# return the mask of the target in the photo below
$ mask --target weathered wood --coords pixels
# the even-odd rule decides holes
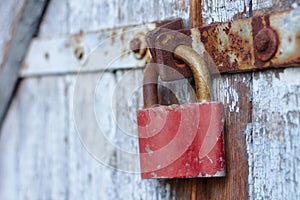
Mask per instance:
[[[119,27],[166,19],[168,18],[181,17],[187,21],[189,17],[189,0],[165,0],[161,1],[129,0],[105,0],[97,1],[91,0],[84,3],[75,0],[51,0],[49,8],[41,26],[39,35],[51,37],[69,34],[76,34],[82,31],[87,32],[96,31],[102,29],[106,29]]]
[[[126,173],[114,169],[130,164],[120,153],[114,155],[115,150],[111,151],[103,146],[109,146],[105,142],[97,141],[97,137],[83,138],[84,135],[95,136],[99,133],[99,126],[115,146],[131,151],[138,148],[136,138],[128,137],[121,129],[117,130],[117,124],[113,123],[113,113],[109,111],[111,102],[98,95],[103,93],[110,97],[115,91],[116,81],[122,79],[123,71],[115,75],[108,73],[103,74],[98,84],[99,74],[91,74],[81,75],[84,85],[77,85],[77,76],[56,76],[31,79],[24,80],[4,124],[0,142],[0,177],[6,177],[0,181],[0,199],[75,199],[79,198],[84,199],[168,199],[171,194],[170,187],[161,187],[156,180],[141,180],[140,174]],[[109,156],[110,167],[96,161],[97,155],[90,151],[93,145]],[[101,119],[99,123],[93,123],[87,108],[90,103]],[[116,90],[132,98],[134,103],[135,95],[131,97],[132,91],[127,89],[128,85],[119,85]],[[129,78],[141,79],[142,70],[129,71]],[[120,111],[124,113],[127,108],[127,104],[119,104]],[[75,121],[77,111],[81,111],[81,121]],[[136,133],[136,126],[125,127],[131,128],[130,133]],[[39,95],[47,91],[47,99]],[[86,106],[76,107],[76,102]],[[97,93],[94,97],[95,85],[97,85]],[[79,93],[74,93],[76,86]],[[138,160],[133,160],[138,164]]]
[[[279,71],[267,71],[263,73],[259,72],[253,74],[253,123],[248,125],[248,129],[253,130],[248,137],[249,164],[250,174],[249,178],[250,188],[250,196],[254,199],[300,199],[300,193],[299,189],[300,173],[300,106],[300,68],[290,69]]]
[[[15,1],[8,1],[0,5],[0,13],[2,14],[0,20],[1,29],[0,32],[1,37],[0,40],[0,66],[1,66],[6,56],[8,48],[12,38],[15,33],[15,27],[21,15],[22,9],[24,5],[25,1],[26,0],[19,0]]]
[[[29,46],[31,40],[36,33],[44,10],[46,7],[48,0],[42,0],[44,1],[36,0],[27,0],[23,10],[22,15],[19,21],[15,27],[15,33],[13,37],[10,42],[6,57],[0,70],[0,103],[1,101],[0,110],[0,127],[1,125],[13,94],[19,75],[19,70],[23,59]]]
[[[18,95],[15,97],[3,127],[0,143],[0,160],[1,158],[0,176],[6,179],[0,181],[0,199],[53,199],[62,198],[67,195],[66,189],[63,185],[68,179],[65,158],[67,150],[67,146],[65,141],[66,133],[66,123],[57,123],[65,120],[67,117],[64,109],[61,109],[65,106],[64,95],[64,82],[53,77],[46,79],[32,79],[27,80],[21,85]],[[45,91],[47,91],[47,98],[42,97]]]
[[[225,129],[228,166],[228,175],[225,179],[187,180],[141,180],[139,174],[124,173],[104,166],[96,161],[87,152],[77,134],[77,128],[74,122],[74,113],[73,90],[78,89],[80,95],[76,96],[82,112],[81,119],[83,123],[81,129],[90,132],[97,132],[98,128],[84,111],[91,102],[86,97],[95,95],[95,112],[103,129],[112,142],[127,150],[135,151],[138,141],[129,137],[115,126],[110,110],[108,98],[118,83],[123,79],[124,71],[105,72],[103,85],[96,90],[92,88],[100,74],[89,74],[79,75],[85,84],[78,88],[76,87],[76,75],[45,77],[33,77],[24,79],[21,84],[1,131],[0,146],[0,199],[146,199],[246,199],[248,186],[249,188],[249,199],[299,199],[298,183],[299,179],[299,102],[299,70],[295,68],[282,71],[267,71],[251,74],[223,76],[224,92],[217,95],[224,101],[227,124]],[[188,0],[140,1],[96,1],[84,4],[74,0],[52,0],[40,32],[39,36],[55,36],[76,33],[80,30],[89,31],[167,18],[173,16],[183,17],[188,20]],[[140,70],[129,71],[130,81],[126,84],[120,84],[118,101],[113,104],[117,109],[116,117],[129,133],[136,134],[136,128],[133,121],[136,107],[141,107],[140,92],[132,94],[130,87],[141,78],[142,74]],[[244,17],[250,14],[249,1],[214,1],[203,1],[203,17],[205,23],[230,20],[234,17]],[[117,167],[125,167],[131,160],[121,154],[107,149],[111,165]],[[172,83],[181,102],[189,101],[192,97],[187,92],[186,81]],[[275,1],[253,1],[253,10],[273,6],[285,9],[290,1],[283,3]],[[247,163],[236,162],[244,159],[248,154],[249,174],[247,177]],[[244,10],[244,2],[246,6],[246,14],[235,15]],[[245,182],[249,179],[249,187]],[[94,13],[100,14],[96,18]]]
[[[202,1],[200,0],[191,0],[190,3],[190,27],[192,28],[199,27],[203,25],[202,12]]]
[[[251,105],[251,74],[238,74],[234,75],[224,75],[221,80],[216,80],[215,84],[215,90],[218,90],[217,94],[217,98],[224,102],[224,107],[225,119],[226,119],[224,132],[225,138],[225,149],[226,155],[227,175],[225,178],[221,178],[182,180],[172,180],[162,181],[162,185],[168,183],[173,190],[174,198],[183,199],[192,199],[193,195],[199,199],[220,199],[220,197],[227,199],[246,199],[248,196],[248,159],[246,149],[246,135],[249,131],[244,129],[246,129],[248,123],[251,122],[251,114],[252,110]],[[176,89],[175,83],[168,84],[168,87],[174,88],[174,91],[178,90],[183,92],[183,81]],[[190,99],[189,94],[184,95],[182,92],[180,98]],[[185,92],[188,88],[184,88]]]

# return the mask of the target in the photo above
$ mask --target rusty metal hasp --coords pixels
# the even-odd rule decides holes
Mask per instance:
[[[227,73],[251,71],[269,68],[276,68],[296,66],[300,66],[300,8],[291,10],[263,16],[257,16],[225,23],[220,23],[196,28],[179,30],[177,26],[176,30],[169,30],[173,27],[160,27],[147,34],[147,40],[154,62],[165,65],[174,69],[181,73],[185,77],[192,77],[192,72],[186,64],[177,62],[174,58],[173,53],[177,45],[185,45],[190,46],[197,50],[205,49],[209,55],[202,56],[210,56],[217,67],[220,73]],[[174,80],[182,78],[177,73],[173,73],[167,68],[159,69],[162,80],[167,81]],[[173,37],[179,34],[183,34],[190,37]]]

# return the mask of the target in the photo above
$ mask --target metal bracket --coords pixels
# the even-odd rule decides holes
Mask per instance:
[[[175,63],[172,52],[178,45],[183,44],[191,46],[196,50],[205,48],[211,58],[216,65],[220,73],[227,73],[251,71],[270,68],[282,68],[300,65],[300,8],[270,15],[260,16],[223,23],[183,30],[170,30],[170,27],[160,27],[147,34],[147,42],[155,62],[162,64],[177,70],[185,77],[191,77],[192,73],[186,65]],[[176,73],[171,73],[165,67],[160,70],[160,75],[162,80],[167,81],[183,78]]]

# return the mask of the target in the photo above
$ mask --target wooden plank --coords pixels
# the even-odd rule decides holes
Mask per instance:
[[[251,74],[241,74],[239,75],[229,75],[223,76],[225,84],[224,88],[226,88],[225,93],[220,93],[218,98],[225,97],[224,104],[226,120],[225,132],[227,168],[227,177],[223,179],[191,180],[172,180],[162,182],[170,184],[174,194],[173,198],[186,199],[246,199],[273,198],[283,199],[286,197],[275,194],[265,194],[263,188],[267,188],[272,192],[273,183],[270,187],[265,182],[269,177],[262,175],[256,183],[258,184],[253,187],[253,183],[257,176],[260,176],[260,167],[265,165],[261,162],[254,170],[257,173],[253,173],[253,162],[248,165],[248,159],[251,163],[253,158],[251,152],[254,150],[257,157],[262,152],[256,147],[257,149],[253,149],[252,140],[252,129],[251,125],[252,119],[252,98],[251,94],[252,90],[252,78]],[[260,1],[255,3],[253,8],[263,8],[272,5],[267,2],[262,6]],[[291,192],[297,186],[296,182],[290,183],[292,190],[286,189],[285,193],[296,194]],[[298,156],[295,156],[290,159],[296,164]],[[227,15],[220,14],[224,18],[219,21],[228,20]],[[231,4],[239,2],[237,1],[225,2]],[[289,199],[297,199],[294,194]],[[263,126],[261,120],[256,123]],[[276,178],[276,172],[270,176]],[[245,17],[247,13],[243,16],[236,16],[240,18]],[[296,174],[293,169],[291,176]],[[214,12],[208,12],[212,17]],[[235,12],[228,12],[231,16]],[[261,142],[258,147],[263,148]],[[277,165],[276,171],[281,167]],[[265,95],[270,95],[266,90]],[[279,9],[285,9],[282,5]],[[268,96],[264,97],[268,102]],[[284,185],[280,183],[276,187]],[[237,9],[237,5],[232,7]],[[227,11],[231,8],[226,7]],[[287,75],[284,79],[288,80]],[[181,90],[180,85],[177,89]],[[268,167],[263,169],[267,171]],[[273,98],[277,98],[275,94]],[[294,146],[294,150],[298,149]],[[270,158],[267,162],[271,162]],[[250,190],[248,194],[248,189]],[[248,184],[249,177],[249,186]]]
[[[106,111],[111,109],[111,102],[93,95],[96,88],[92,87],[97,85],[97,91],[108,96],[113,93],[116,79],[122,79],[124,72],[119,72],[116,76],[110,73],[104,73],[98,86],[99,74],[80,75],[85,85],[78,86],[75,74],[67,77],[55,76],[39,78],[33,78],[24,80],[18,92],[3,126],[0,144],[0,186],[0,199],[7,199],[65,199],[129,199],[168,199],[171,194],[170,187],[161,187],[157,180],[143,181],[138,173],[125,173],[119,170],[125,165],[129,165],[130,161],[119,153],[115,155],[114,151],[109,151],[106,142],[100,142],[94,137],[99,131],[99,125],[112,143],[128,150],[137,149],[137,138],[130,138],[121,131],[116,132],[117,124],[105,119],[113,120],[112,112]],[[109,156],[110,167],[93,159],[98,155],[90,151],[93,145]],[[95,109],[101,118],[99,122],[93,123],[87,108],[89,104]],[[131,78],[140,79],[142,73],[141,69],[128,72]],[[119,85],[118,91],[130,95],[132,91],[126,90],[129,85]],[[73,123],[76,118],[74,109],[79,109],[81,116],[81,122]],[[136,133],[136,126],[130,126],[132,133]],[[89,138],[79,138],[80,131]],[[124,112],[126,105],[122,103],[120,111]],[[82,106],[77,107],[76,102],[81,102]],[[77,87],[79,93],[73,93]],[[138,160],[134,161],[138,164]]]
[[[1,105],[0,108],[0,127],[1,125],[13,94],[16,85],[18,80],[19,74],[19,70],[27,49],[33,36],[36,34],[41,17],[46,6],[48,1],[46,0],[42,1],[36,0],[31,0],[27,1],[24,7],[22,15],[18,23],[15,28],[15,34],[11,40],[9,48],[4,62],[0,72],[0,91],[1,89],[0,98]]]
[[[300,198],[296,187],[299,181],[298,168],[298,137],[299,127],[297,99],[299,95],[298,81],[293,85],[288,77],[298,75],[298,71],[279,73],[280,82],[275,77],[277,71],[267,72],[262,72],[252,76],[258,79],[253,81],[253,86],[255,93],[251,99],[252,75],[228,75],[224,77],[225,92],[218,94],[221,98],[225,97],[225,109],[229,123],[226,128],[226,146],[228,153],[229,166],[228,177],[224,179],[200,180],[175,180],[169,181],[141,180],[138,174],[131,174],[117,171],[105,167],[94,160],[83,147],[77,135],[76,128],[73,122],[73,91],[75,87],[75,76],[62,76],[26,78],[21,84],[16,98],[1,133],[0,148],[0,199],[79,199],[213,199],[226,197],[234,199],[239,192],[247,198],[245,190],[247,186],[245,180],[249,178],[249,199],[268,199]],[[137,13],[123,11],[125,15],[113,23],[120,25],[151,18],[164,18],[170,16],[188,16],[188,11],[174,11],[174,6],[186,1],[167,1],[161,2],[140,1]],[[209,11],[204,7],[205,23],[214,20],[226,21],[231,19],[232,13],[236,13],[242,10],[244,1],[204,1],[204,5],[209,6]],[[78,23],[82,25],[70,25],[70,20],[65,24],[54,25],[57,18],[62,20],[73,11],[66,8],[65,13],[54,12],[60,5],[64,7],[65,1],[61,4],[56,0],[52,0],[52,5],[56,1],[56,5],[48,13],[48,22],[44,24],[44,30],[39,35],[69,33],[70,29],[76,33],[84,24],[73,17],[72,24]],[[82,120],[85,124],[86,130],[97,131],[95,126],[89,127],[89,118],[85,118],[85,108],[90,102],[85,100],[84,96],[94,91],[89,87],[98,75],[84,74],[84,80],[88,82],[80,88],[81,93],[78,100],[82,99]],[[120,131],[116,134],[115,127],[107,125],[105,129],[114,141],[125,148],[135,148],[136,144]],[[96,1],[94,6],[100,6],[119,16],[115,11],[115,6],[120,7],[127,5],[132,10],[136,9],[127,1],[118,6],[119,2],[109,2],[107,7],[104,1]],[[118,118],[126,112],[126,117],[133,116],[135,112],[134,107],[139,105],[140,98],[130,107],[123,105],[118,105]],[[186,92],[185,83],[181,82],[172,83],[182,101],[186,101],[190,98]],[[107,86],[117,84],[117,80],[121,80],[123,72],[109,73],[107,75]],[[244,172],[246,164],[234,162],[243,158],[245,136],[249,163],[249,176]],[[126,165],[127,159],[121,155],[113,153],[110,161],[121,167]],[[279,115],[266,111],[270,106],[275,113],[275,106],[281,94],[286,94],[281,98],[289,104],[279,102]],[[279,1],[254,1],[252,6],[267,7]],[[277,136],[275,133],[278,126],[280,130],[287,130],[283,134],[285,141],[276,141]],[[138,70],[132,72],[132,81],[139,79],[142,73]],[[124,95],[130,93],[125,84],[120,90],[120,98]],[[100,113],[102,105],[98,104],[99,114],[107,118],[111,115],[107,110]],[[251,121],[251,100],[254,102],[253,113],[254,123],[245,124],[247,120]],[[111,92],[105,86],[99,90],[106,98]],[[98,28],[97,22],[92,19],[87,21],[94,28]],[[105,97],[96,99],[107,106]],[[81,11],[91,13],[91,5]],[[269,165],[265,162],[270,162],[275,166],[268,172]],[[145,5],[150,5],[158,10],[146,9]],[[114,24],[102,23],[102,27],[114,26]],[[134,131],[134,126],[128,122],[128,129]],[[288,88],[278,86],[282,80]],[[263,127],[263,119],[269,120]],[[274,161],[279,157],[284,158],[279,161]],[[274,99],[268,104],[267,99]],[[261,150],[265,143],[267,148]],[[267,146],[273,147],[268,151]],[[279,118],[283,113],[283,119]],[[246,7],[247,12],[251,9]],[[123,120],[124,124],[129,121]],[[78,20],[82,19],[77,15]]]
[[[17,95],[14,99],[12,106],[5,121],[1,133],[0,150],[0,172],[1,180],[0,199],[60,199],[67,195],[66,189],[63,185],[67,180],[68,176],[65,159],[66,153],[65,137],[67,133],[65,123],[57,123],[60,121],[64,121],[66,117],[66,113],[63,107],[65,106],[64,97],[64,82],[53,77],[46,79],[29,79],[23,82]],[[44,91],[47,91],[47,98],[42,98]]]
[[[173,198],[184,199],[221,199],[246,199],[248,196],[248,166],[247,162],[248,162],[246,151],[246,133],[241,133],[245,129],[246,125],[251,118],[249,120],[249,112],[251,113],[251,74],[243,74],[239,75],[224,75],[221,82],[220,80],[213,90],[218,90],[217,97],[220,101],[224,102],[224,109],[226,121],[225,128],[224,127],[227,175],[225,178],[221,178],[182,180],[169,180],[163,181],[163,184],[170,184],[173,191]],[[180,98],[190,99],[190,93],[185,94],[181,93]],[[182,91],[182,83],[180,83],[174,91]],[[202,21],[202,16],[198,16],[198,18],[193,20],[197,22]],[[241,113],[238,109],[246,107],[247,111]],[[240,121],[240,125],[236,125],[236,121]],[[219,21],[227,21],[228,19],[221,19]],[[208,5],[204,3],[204,7]],[[183,91],[187,91],[186,87]],[[221,90],[225,88],[225,92]],[[205,19],[205,12],[203,16]],[[232,2],[236,4],[238,2]]]
[[[300,133],[300,108],[300,68],[293,68],[280,71],[267,71],[263,73],[259,72],[253,74],[253,123],[248,127],[254,129],[249,136],[249,166],[251,170],[249,178],[250,188],[250,196],[254,199],[300,199],[299,185],[300,175]]]
[[[162,184],[169,184],[173,192],[173,198],[184,199],[193,199],[193,197],[200,199],[221,199],[246,199],[248,196],[248,159],[246,149],[246,135],[250,132],[246,128],[248,123],[251,122],[251,74],[237,74],[233,75],[226,75],[222,76],[222,79],[216,81],[214,90],[217,91],[217,98],[224,103],[224,110],[226,122],[225,127],[225,146],[226,158],[227,176],[224,178],[196,179],[170,180],[162,181]],[[184,82],[174,83],[168,83],[166,86],[174,89],[174,91],[178,91],[177,95],[181,102],[191,98],[188,92]]]

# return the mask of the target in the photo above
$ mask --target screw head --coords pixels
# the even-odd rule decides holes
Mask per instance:
[[[131,40],[130,43],[130,47],[131,51],[135,52],[133,53],[138,53],[140,50],[142,43],[140,39],[139,38],[135,38]]]

